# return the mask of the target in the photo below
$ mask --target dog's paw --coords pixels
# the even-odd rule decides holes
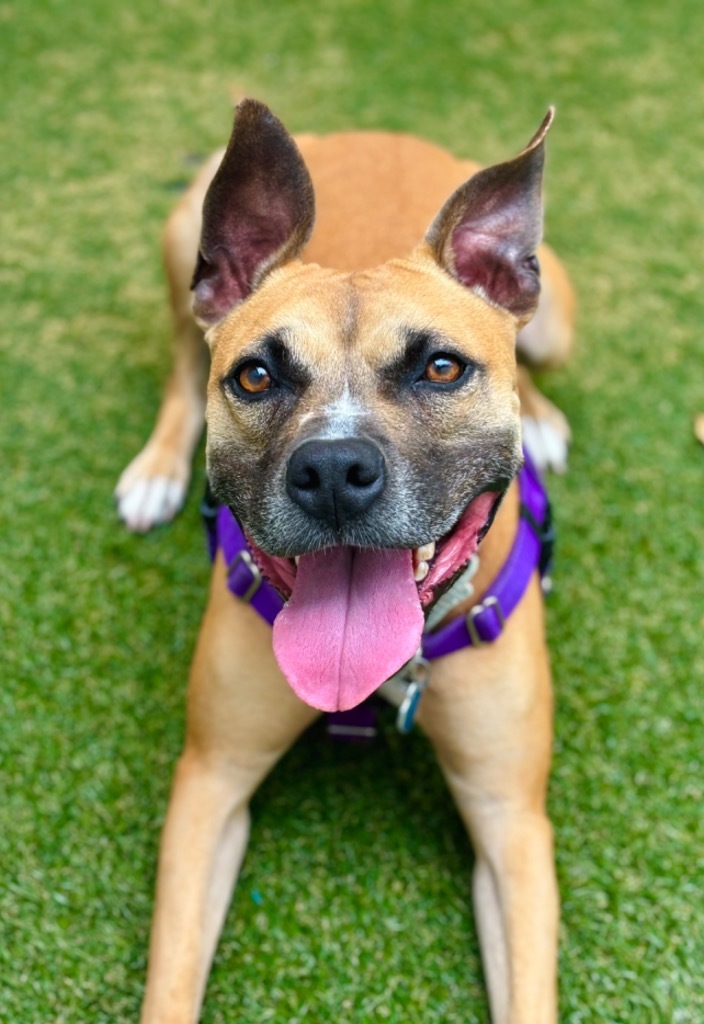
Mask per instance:
[[[553,409],[557,416],[552,415],[548,418],[526,416],[522,417],[523,443],[536,466],[543,473],[550,470],[558,474],[564,474],[567,469],[567,459],[571,433],[566,419],[559,410]]]
[[[181,509],[185,501],[190,475],[189,466],[178,460],[167,466],[168,460],[147,446],[128,466],[121,475],[114,493],[119,517],[130,531],[144,533],[156,526],[171,521]]]

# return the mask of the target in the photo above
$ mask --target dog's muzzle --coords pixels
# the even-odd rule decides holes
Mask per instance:
[[[286,489],[290,498],[309,515],[338,531],[349,521],[363,515],[383,493],[386,483],[385,461],[382,452],[372,441],[362,438],[339,439],[306,441],[297,448],[289,458],[286,473]]]

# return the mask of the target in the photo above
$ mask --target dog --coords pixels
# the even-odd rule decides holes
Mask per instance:
[[[165,259],[177,332],[176,362],[151,441],[120,480],[121,515],[133,528],[144,529],[175,514],[187,485],[192,452],[201,431],[207,378],[207,471],[213,494],[248,542],[232,561],[218,547],[209,598],[190,673],[186,746],[179,760],[162,839],[142,1024],[184,1024],[198,1020],[211,961],[247,843],[250,798],[269,771],[321,712],[353,708],[417,660],[427,618],[445,602],[438,630],[465,627],[477,642],[436,660],[416,720],[431,742],[476,854],[472,892],[493,1024],[549,1024],[556,1021],[557,894],[551,825],[544,809],[551,753],[551,685],[539,571],[532,563],[510,616],[498,615],[494,642],[479,643],[476,617],[523,529],[521,409],[537,422],[553,415],[555,436],[566,446],[567,422],[534,388],[516,360],[516,342],[535,363],[560,362],[572,344],[573,296],[565,270],[541,240],[544,147],[552,111],[517,158],[482,170],[416,137],[369,132],[293,137],[262,103],[246,99],[237,108],[230,144],[207,164],[166,224]],[[252,594],[261,583],[280,601],[272,626],[257,612]],[[243,559],[254,583],[239,599],[227,586]],[[462,597],[446,604],[471,564],[474,574]],[[203,331],[210,351],[209,377],[202,341]]]

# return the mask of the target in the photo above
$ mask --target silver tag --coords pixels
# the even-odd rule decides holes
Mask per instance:
[[[430,680],[430,669],[429,662],[419,652],[409,661],[400,674],[400,682],[406,685],[405,695],[399,707],[396,722],[398,731],[403,734],[409,733],[413,727],[420,700]]]

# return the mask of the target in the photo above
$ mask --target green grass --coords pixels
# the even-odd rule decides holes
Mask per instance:
[[[576,280],[580,295],[579,348],[571,365],[542,383],[572,420],[575,438],[568,477],[552,482],[560,531],[558,586],[548,613],[558,703],[552,797],[562,898],[561,1019],[569,1024],[698,1024],[704,1017],[703,766],[704,454],[691,437],[691,416],[704,406],[701,249],[704,236],[704,121],[701,110],[701,4],[694,0],[616,5],[605,0],[486,3],[354,0],[106,4],[97,0],[0,3],[2,90],[2,318],[0,530],[0,630],[2,634],[0,860],[0,1020],[26,1024],[134,1021],[142,989],[158,835],[183,728],[183,689],[208,577],[194,494],[176,524],[145,538],[128,537],[115,520],[110,494],[118,473],[149,433],[168,363],[168,325],[158,258],[160,224],[196,157],[223,143],[230,127],[230,94],[247,91],[268,101],[292,129],[374,126],[412,130],[486,162],[510,156],[528,139],[550,101],[559,107],[549,145],[548,234]],[[423,738],[400,739],[388,725],[371,750],[332,748],[316,729],[296,747],[255,799],[253,841],[210,983],[204,1021],[480,1022],[487,1014],[469,904],[469,848]]]

